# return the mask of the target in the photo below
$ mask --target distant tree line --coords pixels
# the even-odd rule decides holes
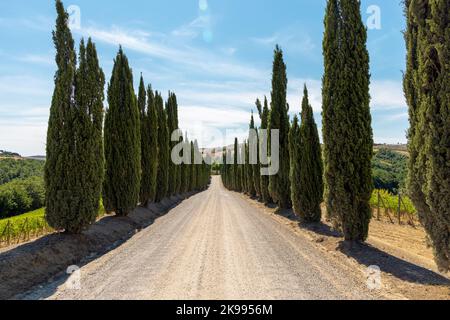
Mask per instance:
[[[0,159],[0,185],[7,183],[15,179],[23,179],[35,176],[43,176],[44,161],[22,159],[18,160],[14,159]]]
[[[0,218],[5,218],[17,215],[43,207],[45,202],[45,191],[43,177],[35,176],[24,179],[16,179],[0,186]]]
[[[108,110],[103,111],[105,78],[99,63],[95,45],[89,37],[87,44],[81,39],[77,60],[72,34],[68,26],[68,15],[61,1],[56,0],[57,19],[53,39],[56,50],[57,71],[54,78],[55,84],[49,118],[47,140],[47,159],[45,164],[46,218],[51,227],[71,233],[80,233],[95,221],[102,196],[105,209],[119,216],[126,216],[139,205],[146,206],[152,202],[158,202],[166,197],[205,189],[210,182],[210,166],[201,160],[199,165],[186,161],[178,165],[171,162],[171,148],[178,143],[183,143],[184,150],[189,150],[183,160],[198,155],[203,159],[196,141],[189,141],[186,136],[183,141],[171,142],[171,133],[178,128],[178,108],[176,96],[171,91],[165,104],[160,92],[152,90],[151,86],[146,87],[141,75],[138,95],[134,92],[133,73],[121,46],[114,61],[114,66],[107,90]]]

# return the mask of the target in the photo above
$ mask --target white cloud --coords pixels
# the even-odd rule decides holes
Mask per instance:
[[[249,39],[256,44],[268,47],[273,47],[277,44],[281,46],[283,50],[290,54],[294,54],[299,53],[308,56],[316,49],[316,45],[310,35],[302,26],[297,25],[293,25],[266,37],[254,37]]]
[[[376,80],[372,82],[370,87],[371,101],[371,105],[374,110],[380,110],[402,108],[407,108],[406,102],[404,96],[402,83],[400,81],[382,80]]]
[[[159,40],[147,36],[143,33],[135,30],[131,31],[115,27],[108,30],[90,27],[80,30],[82,35],[89,36],[96,40],[116,46],[121,45],[125,48],[177,64],[178,67],[185,68],[190,72],[220,76],[220,77],[256,79],[261,79],[264,73],[260,70],[238,62],[228,59],[222,55],[218,55],[211,51],[201,50],[188,46],[168,45]]]
[[[27,54],[26,55],[17,57],[16,60],[22,62],[34,64],[45,65],[50,66],[55,64],[54,59],[54,58],[49,55],[28,54]]]

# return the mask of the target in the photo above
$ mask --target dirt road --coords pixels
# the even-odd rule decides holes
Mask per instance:
[[[261,212],[237,194],[224,190],[219,177],[214,177],[210,189],[186,200],[148,228],[142,231],[118,248],[81,268],[81,290],[69,289],[66,284],[56,281],[30,294],[27,298],[72,299],[366,299],[377,298],[367,288],[363,272],[338,263],[309,240],[293,233],[287,227]]]

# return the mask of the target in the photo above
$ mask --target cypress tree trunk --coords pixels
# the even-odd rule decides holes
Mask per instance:
[[[159,144],[158,161],[157,184],[155,202],[161,202],[168,194],[169,174],[168,170],[169,170],[170,153],[169,146],[169,134],[167,124],[167,116],[166,111],[164,108],[164,102],[162,97],[160,93],[156,92],[155,95],[155,103],[158,116],[158,146]]]
[[[297,168],[292,171],[291,179],[291,183],[297,185],[296,189],[292,184],[292,199],[294,207],[294,212],[299,215],[302,221],[307,222],[319,222],[321,219],[321,205],[323,198],[323,168],[320,142],[316,124],[314,120],[313,111],[308,99],[308,92],[305,85],[304,92],[304,96],[302,104],[302,116],[301,125],[296,133],[299,136],[291,150],[295,149],[295,156],[291,157],[294,163],[291,162],[291,166],[293,165]]]
[[[279,162],[280,166],[278,174],[269,177],[269,191],[272,198],[280,208],[289,208],[291,205],[290,195],[289,166],[290,162],[288,142],[289,136],[289,122],[288,107],[286,99],[287,87],[286,66],[283,60],[283,54],[281,49],[277,46],[274,52],[272,87],[272,107],[269,118],[269,130],[279,130]]]
[[[408,146],[410,155],[408,184],[411,197],[418,212],[420,219],[428,234],[434,249],[436,263],[441,271],[448,272],[450,268],[450,140],[450,83],[449,79],[450,69],[450,56],[449,45],[450,41],[449,10],[450,5],[448,1],[414,1],[406,0],[405,5],[405,11],[407,18],[407,29],[405,35],[407,50],[407,69],[404,79],[405,94],[409,108],[411,126],[408,135],[409,142]]]
[[[260,187],[261,197],[262,201],[266,204],[269,204],[272,200],[270,196],[269,189],[269,177],[267,176],[261,176],[260,179]],[[269,108],[267,99],[265,96],[264,102],[264,106],[262,110],[259,107],[258,109],[261,121],[261,129],[263,130],[267,130],[268,128],[268,123],[270,111]],[[260,150],[263,150],[262,144],[264,140],[260,139]],[[261,164],[259,167],[259,173],[257,174],[260,174],[260,169],[264,167]],[[266,150],[269,150],[267,140],[266,142]],[[257,106],[258,108],[258,104],[257,102]]]
[[[327,203],[329,214],[336,224],[341,227],[346,240],[364,241],[367,237],[371,213],[369,202],[373,188],[371,170],[371,162],[373,151],[373,141],[371,125],[371,117],[369,105],[369,84],[370,80],[369,69],[369,58],[366,46],[367,31],[361,20],[359,1],[351,0],[329,0],[325,20],[324,54],[325,64],[325,73],[323,87],[323,96],[324,112],[323,123],[325,150],[327,193]]]
[[[109,108],[107,111],[105,121],[105,144],[106,176],[104,186],[104,197],[105,207],[108,212],[114,212],[120,216],[126,216],[135,208],[139,200],[141,172],[141,150],[140,127],[140,118],[139,111],[133,87],[133,79],[132,72],[129,66],[127,57],[124,54],[122,48],[120,48],[115,60],[111,78],[108,88],[108,98]]]

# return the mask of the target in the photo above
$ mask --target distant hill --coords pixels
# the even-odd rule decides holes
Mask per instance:
[[[21,158],[21,155],[17,153],[12,152],[3,150],[0,150],[0,157],[7,158],[5,157],[16,158]]]

